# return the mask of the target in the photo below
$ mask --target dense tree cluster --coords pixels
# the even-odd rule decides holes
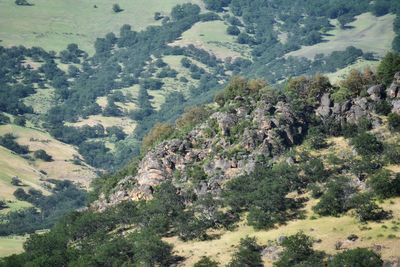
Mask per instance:
[[[63,216],[67,213],[83,207],[86,203],[86,192],[83,190],[78,188],[69,181],[50,181],[55,185],[51,190],[53,195],[47,196],[40,191],[31,188],[27,192],[22,188],[18,188],[14,193],[14,195],[18,200],[30,202],[34,207],[11,212],[1,215],[0,218],[3,223],[0,226],[0,235],[3,236],[18,234],[20,235],[28,233],[33,233],[37,230],[47,229],[51,227]]]

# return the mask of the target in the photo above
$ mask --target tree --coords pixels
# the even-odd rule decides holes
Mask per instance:
[[[2,200],[0,200],[0,210],[2,210],[8,208],[8,206],[6,202]],[[201,265],[199,266],[204,266],[202,265]]]
[[[302,232],[300,232],[288,237],[283,241],[282,246],[285,248],[279,260],[273,264],[277,267],[292,267],[299,266],[316,267],[323,266],[324,252],[314,251],[313,248],[313,240]]]
[[[228,267],[262,267],[263,263],[261,257],[261,249],[262,249],[257,243],[255,238],[245,237],[247,238],[242,238],[236,252],[233,254],[233,258],[232,259],[228,265]]]
[[[23,126],[23,128],[26,124],[26,118],[23,116],[17,116],[16,118],[15,116],[14,123],[15,124],[19,126]]]
[[[188,3],[186,4],[178,5],[173,8],[171,12],[171,17],[176,21],[180,20],[187,17],[192,17],[196,16],[201,13],[200,12],[201,10],[199,6],[195,4]]]
[[[231,25],[231,27],[230,25],[227,29],[227,33],[230,35],[238,36],[240,33],[240,29],[236,26]]]
[[[124,10],[118,5],[120,4],[113,4],[112,10],[116,13],[122,12]]]
[[[392,52],[389,52],[382,60],[377,69],[377,74],[378,78],[381,82],[387,86],[388,86],[392,83],[394,75],[396,72],[400,71],[400,54]]]
[[[196,263],[195,262],[194,267],[218,267],[218,262],[215,261],[205,256],[202,256],[200,260]]]
[[[383,144],[373,135],[369,133],[365,132],[364,132],[355,137],[351,140],[351,143],[359,154],[366,157],[370,157],[383,152]]]
[[[383,198],[388,198],[400,195],[400,174],[398,174],[393,177],[393,174],[387,170],[382,170],[369,178],[367,181],[368,186],[370,186],[375,194],[379,197],[385,199]]]
[[[14,176],[13,178],[12,176],[11,184],[15,186],[21,186],[22,184],[22,182],[20,178],[16,176]]]
[[[354,199],[355,207],[355,211],[357,215],[357,216],[361,222],[374,221],[378,221],[389,218],[391,213],[384,210],[376,204],[372,197],[372,195],[368,193],[359,193]]]
[[[321,198],[319,203],[312,209],[317,213],[321,215],[328,216],[338,216],[342,213],[351,209],[353,205],[352,198],[356,190],[350,183],[350,178],[340,176],[333,180],[328,183],[326,191]]]
[[[394,132],[400,132],[400,115],[396,113],[390,113],[388,116],[388,125],[390,130]]]
[[[26,0],[15,0],[15,4],[21,6],[31,6],[34,5],[30,3]]]
[[[2,113],[0,113],[0,125],[2,125],[10,123],[10,121],[9,117],[5,115]]]
[[[34,152],[34,157],[38,159],[42,159],[41,160],[49,162],[53,160],[52,156],[48,154],[47,153],[45,150],[41,149],[38,150]]]
[[[382,267],[383,261],[380,256],[376,253],[368,249],[364,248],[356,248],[339,253],[334,256],[328,263],[328,267],[345,267],[349,266],[356,267]]]

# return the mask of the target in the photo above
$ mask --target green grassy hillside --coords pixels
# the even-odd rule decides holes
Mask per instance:
[[[56,140],[47,133],[41,131],[36,129],[11,125],[0,125],[0,136],[8,133],[12,133],[17,137],[16,141],[22,145],[28,145],[30,150],[30,158],[20,156],[7,149],[0,146],[0,198],[8,202],[9,208],[1,211],[3,213],[31,206],[29,203],[17,200],[13,195],[14,192],[18,187],[11,184],[11,178],[17,176],[21,181],[25,188],[32,188],[40,190],[47,194],[48,193],[45,187],[46,179],[70,180],[79,183],[87,188],[90,182],[96,175],[91,167],[84,165],[78,165],[74,164],[74,158],[81,157],[74,147]],[[44,150],[53,157],[53,161],[47,162],[33,158],[33,152],[40,149]]]
[[[0,0],[0,45],[7,46],[17,45],[34,46],[42,47],[47,50],[61,51],[70,43],[76,43],[87,52],[93,53],[93,44],[97,37],[101,37],[110,32],[118,32],[120,28],[123,24],[130,24],[134,30],[140,30],[150,25],[156,25],[161,23],[154,20],[154,12],[160,12],[165,15],[170,11],[172,7],[178,4],[189,2],[201,4],[201,0],[165,0],[161,1],[155,0],[122,0],[117,2],[124,11],[116,14],[112,10],[113,2],[105,0],[76,1],[72,0],[32,0],[33,6],[16,6],[13,1],[5,0]]]
[[[324,38],[325,42],[310,46],[304,46],[300,49],[287,54],[286,56],[305,57],[311,59],[313,59],[316,54],[329,54],[334,51],[339,51],[344,50],[349,46],[354,46],[361,49],[365,52],[371,52],[380,57],[384,56],[387,52],[391,50],[392,41],[395,36],[395,33],[393,29],[393,23],[396,16],[391,13],[381,17],[377,17],[370,13],[364,13],[364,14],[357,16],[355,21],[348,24],[348,28],[342,29],[336,19],[331,22],[336,27],[332,30],[327,32],[327,36]]]

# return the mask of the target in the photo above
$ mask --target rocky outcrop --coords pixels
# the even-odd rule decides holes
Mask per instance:
[[[230,112],[216,112],[212,114],[207,122],[199,125],[188,134],[184,140],[171,140],[163,142],[146,154],[139,164],[136,175],[126,177],[120,181],[108,197],[103,196],[93,206],[98,210],[104,210],[107,206],[114,205],[125,200],[151,199],[154,187],[167,180],[172,180],[178,188],[191,179],[188,172],[192,166],[199,165],[207,176],[206,180],[194,185],[194,192],[200,195],[208,192],[218,194],[226,180],[239,175],[251,172],[255,167],[258,156],[269,157],[275,156],[297,142],[305,132],[303,119],[295,115],[289,104],[281,101],[273,104],[261,100],[251,106],[239,106]]]
[[[181,140],[175,139],[163,142],[147,153],[138,165],[137,174],[123,178],[112,191],[108,197],[103,196],[92,206],[99,211],[103,210],[109,206],[128,200],[147,199],[151,198],[155,187],[168,180],[173,182],[175,186],[184,191],[190,187],[199,195],[210,193],[218,195],[224,183],[233,177],[252,172],[256,166],[258,158],[269,158],[273,160],[289,147],[302,141],[307,129],[307,123],[301,112],[294,112],[289,104],[283,100],[272,102],[261,99],[257,102],[252,100],[246,101],[241,97],[236,97],[228,108],[214,112],[205,123],[198,125]],[[303,112],[314,112],[321,118],[322,122],[333,120],[342,123],[357,123],[364,118],[368,118],[376,128],[381,124],[380,120],[374,111],[375,105],[386,97],[387,101],[392,104],[393,111],[400,112],[400,102],[398,90],[400,86],[400,73],[397,73],[391,86],[386,91],[383,85],[370,86],[367,91],[368,96],[358,97],[338,103],[334,101],[331,94],[327,93],[323,94],[314,110],[308,110]],[[202,177],[200,181],[192,182],[191,171],[194,167],[201,168],[206,178]]]

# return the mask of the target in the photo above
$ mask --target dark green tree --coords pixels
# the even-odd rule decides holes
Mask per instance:
[[[379,255],[372,251],[368,249],[364,248],[356,248],[339,253],[334,256],[328,263],[328,267],[367,267],[382,267],[383,261]]]
[[[392,83],[394,76],[396,72],[400,71],[400,54],[392,52],[389,52],[382,60],[378,67],[377,71],[377,75],[381,82],[387,86],[388,86]]]
[[[261,256],[261,249],[262,249],[257,243],[256,239],[254,238],[247,237],[240,240],[240,243],[238,247],[236,252],[233,254],[233,258],[232,259],[228,265],[228,267],[262,267],[263,265],[262,259]]]
[[[323,260],[325,255],[323,252],[315,251],[313,249],[313,240],[308,236],[301,232],[296,234],[288,237],[283,241],[282,246],[285,248],[279,260],[273,264],[277,267],[301,267],[305,266],[310,267],[318,267],[323,266]]]

